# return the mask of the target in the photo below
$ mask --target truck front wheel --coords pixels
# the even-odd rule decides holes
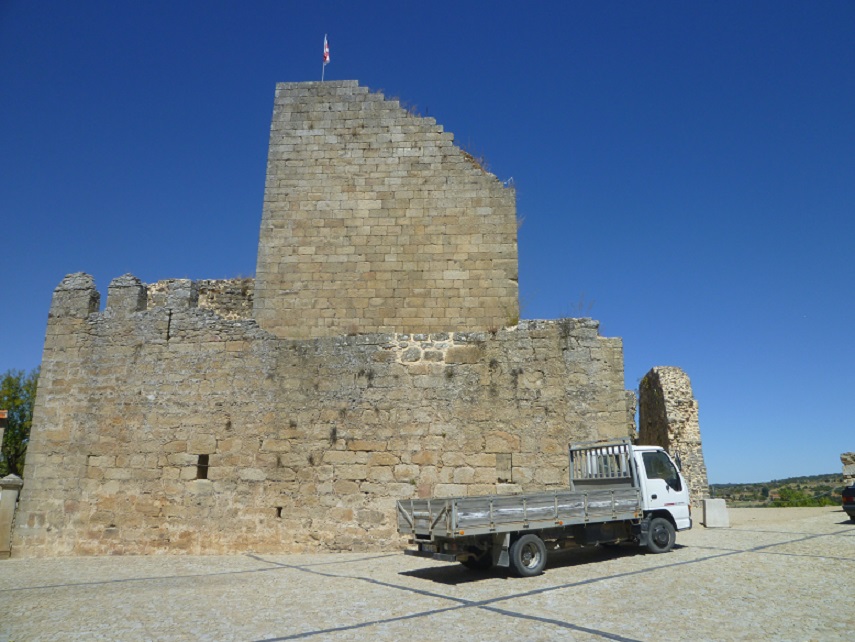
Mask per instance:
[[[547,555],[546,546],[540,538],[533,534],[526,534],[515,541],[511,546],[509,552],[510,564],[515,573],[521,577],[528,577],[541,574],[545,568]]]
[[[661,517],[657,517],[650,520],[647,543],[647,550],[653,553],[664,553],[670,551],[675,543],[676,533],[673,525],[666,519]]]

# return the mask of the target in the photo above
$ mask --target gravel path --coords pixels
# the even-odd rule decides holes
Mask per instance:
[[[474,573],[456,565],[392,554],[177,556],[72,558],[0,561],[0,641],[63,640],[309,640],[313,641],[458,639],[463,640],[775,640],[855,640],[855,525],[838,509],[820,509],[730,509],[731,529],[695,529],[678,534],[678,547],[666,555],[643,554],[632,548],[615,551],[595,548],[553,555],[543,576],[521,580],[501,571]]]

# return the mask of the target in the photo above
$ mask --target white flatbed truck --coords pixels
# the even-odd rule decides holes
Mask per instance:
[[[494,566],[508,567],[522,577],[540,574],[547,564],[547,551],[598,544],[635,543],[654,553],[667,553],[674,545],[677,531],[690,529],[692,525],[688,486],[677,465],[661,447],[634,445],[627,439],[570,444],[569,489],[525,494],[399,500],[397,504],[398,532],[409,537],[414,549],[406,550],[406,554],[462,564],[473,569],[487,569]]]

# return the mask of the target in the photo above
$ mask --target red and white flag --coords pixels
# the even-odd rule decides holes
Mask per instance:
[[[330,62],[330,55],[328,42],[326,34],[324,38],[323,57],[323,64],[325,65]]]

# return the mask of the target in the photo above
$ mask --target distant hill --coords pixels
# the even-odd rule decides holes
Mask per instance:
[[[845,486],[840,473],[795,477],[759,483],[744,483],[710,484],[711,497],[724,498],[731,507],[788,507],[841,505],[841,492]]]

